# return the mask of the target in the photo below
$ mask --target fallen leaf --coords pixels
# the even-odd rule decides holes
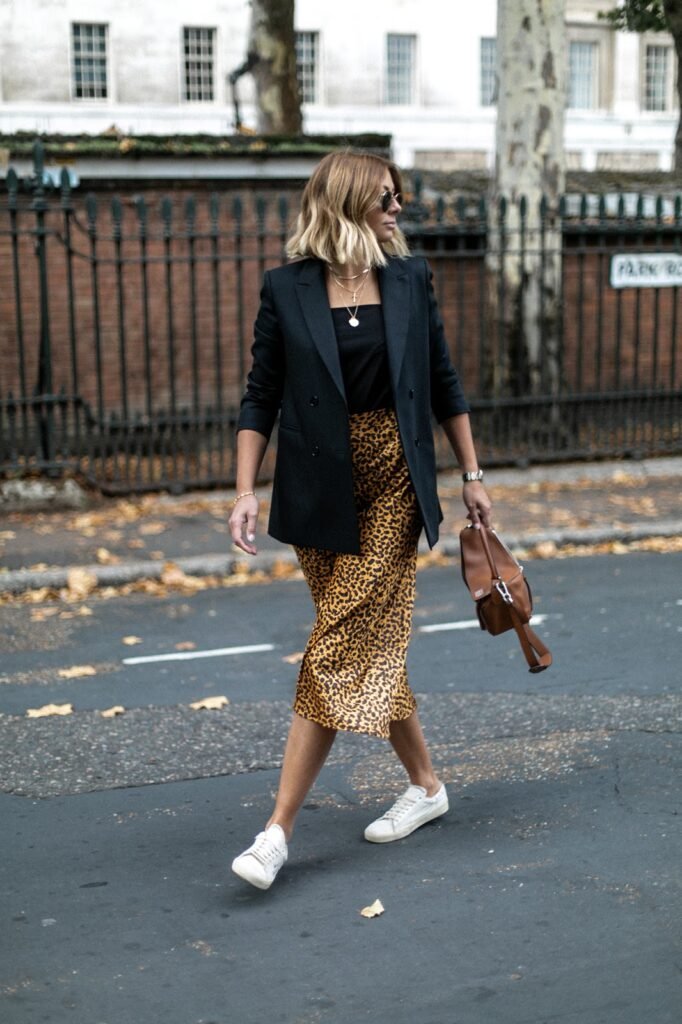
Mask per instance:
[[[25,715],[30,718],[38,718],[52,716],[63,716],[73,714],[73,705],[69,703],[59,705],[52,703],[43,706],[39,708],[28,708]]]
[[[128,646],[133,646],[139,644],[143,642],[142,638],[134,635],[130,635],[122,638],[122,643]]]
[[[112,553],[108,549],[101,547],[96,550],[96,559],[99,564],[115,564],[120,562],[120,557]]]
[[[81,600],[90,594],[97,587],[97,578],[93,573],[81,568],[73,568],[68,572],[67,579],[67,592],[66,596],[68,600]]]
[[[380,900],[378,898],[374,903],[364,908],[360,912],[361,916],[368,918],[373,918],[384,913],[384,908]]]
[[[49,587],[42,587],[28,592],[25,599],[29,603],[39,604],[46,600],[50,593]]]
[[[174,645],[176,650],[181,651],[188,650],[192,650],[196,649],[196,643],[192,641],[181,641]]]
[[[217,710],[229,705],[229,700],[224,696],[214,696],[205,698],[192,703],[189,705],[192,710]]]
[[[0,543],[8,540],[12,540],[16,538],[16,532],[8,530],[6,531],[0,531]]]
[[[164,522],[154,521],[143,523],[137,528],[139,533],[144,536],[152,536],[160,534],[166,531],[167,526]]]
[[[125,711],[124,706],[117,705],[105,710],[100,711],[100,716],[104,718],[112,718],[124,713]]]
[[[172,562],[166,562],[161,573],[161,583],[168,587],[178,587],[187,590],[202,590],[207,588],[208,584],[205,579],[194,576],[187,575],[179,566]]]
[[[127,542],[127,546],[132,549],[140,549],[145,547],[145,542],[140,538],[133,538]]]
[[[34,571],[39,572],[48,569],[48,563],[42,562],[32,564],[28,567],[30,571]]]
[[[285,656],[281,659],[290,664],[297,664],[301,662],[304,656],[304,651],[298,652]]]
[[[69,668],[59,670],[58,675],[62,678],[67,678],[67,679],[84,677],[96,675],[96,669],[91,665],[82,665],[78,666],[73,666]]]
[[[49,608],[37,609],[31,610],[30,617],[32,622],[41,622],[55,615],[59,612],[59,607],[47,607]]]
[[[79,616],[84,617],[88,617],[94,614],[91,608],[85,605],[80,607],[76,613]]]

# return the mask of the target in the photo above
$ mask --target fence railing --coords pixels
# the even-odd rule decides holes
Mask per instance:
[[[81,197],[74,195],[64,172],[59,190],[47,191],[39,146],[32,179],[22,182],[10,170],[0,216],[0,475],[76,472],[108,494],[163,488],[175,490],[233,482],[234,470],[234,424],[246,373],[262,273],[283,260],[284,245],[297,206],[298,190],[189,195],[178,190],[166,196]],[[682,261],[681,199],[611,197],[565,199],[557,216],[478,201],[430,199],[418,187],[405,207],[403,224],[413,250],[429,258],[452,353],[471,401],[481,459],[488,465],[611,455],[640,455],[682,451],[679,278],[665,286],[616,288],[610,284],[610,265],[614,255],[668,254]],[[527,308],[538,308],[536,348],[529,355]],[[556,295],[546,287],[548,266],[557,271]],[[541,267],[540,292],[533,293],[533,272]]]

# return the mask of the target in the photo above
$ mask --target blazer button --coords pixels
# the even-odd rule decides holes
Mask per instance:
[[[410,399],[413,399],[414,397],[414,389],[409,389],[408,395]]]
[[[319,405],[319,397],[316,395],[312,395],[309,401],[310,406],[315,407]]]
[[[420,447],[420,440],[421,439],[417,438],[415,440],[415,445],[416,447]]]
[[[311,456],[316,457],[320,455],[320,448],[318,445],[314,445],[311,451]]]

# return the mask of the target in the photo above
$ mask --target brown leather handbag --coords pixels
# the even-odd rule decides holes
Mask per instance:
[[[531,590],[522,567],[493,530],[482,525],[481,528],[467,527],[460,532],[460,547],[462,575],[475,603],[481,628],[494,636],[512,629],[516,631],[531,673],[541,672],[552,664],[552,655],[528,624],[533,611]]]

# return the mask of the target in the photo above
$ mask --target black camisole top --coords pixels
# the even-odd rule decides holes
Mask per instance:
[[[358,326],[354,327],[349,324],[350,314],[345,307],[333,308],[332,312],[349,413],[355,413],[393,407],[386,342],[381,304],[359,306],[357,312]]]

